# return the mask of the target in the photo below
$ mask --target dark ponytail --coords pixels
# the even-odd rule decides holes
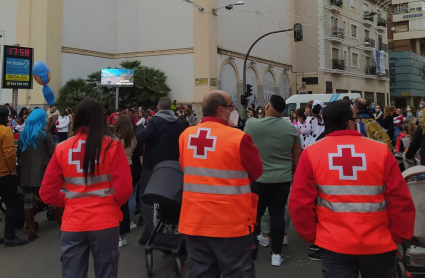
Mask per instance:
[[[107,124],[103,112],[103,108],[97,99],[87,98],[81,101],[77,107],[75,114],[73,129],[74,135],[81,131],[87,133],[83,165],[83,170],[86,181],[89,174],[94,176],[95,172],[95,162],[100,160],[102,148],[102,143],[104,139],[109,139],[109,143],[104,150],[105,152],[111,145],[113,141],[113,134]]]

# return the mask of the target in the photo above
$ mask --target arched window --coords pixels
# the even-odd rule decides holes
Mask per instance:
[[[223,66],[223,67],[220,74],[220,84],[219,89],[229,94],[235,106],[236,104],[237,106],[237,78],[235,70],[233,66],[229,63],[228,63]]]
[[[254,104],[255,109],[259,105],[258,96],[258,84],[257,75],[254,69],[250,67],[251,68],[248,68],[246,72],[246,76],[247,84],[250,84],[252,87],[252,95],[248,100],[248,107],[252,104]]]
[[[282,74],[280,78],[280,96],[281,96],[286,100],[289,96],[289,92],[290,86],[288,78],[286,74]]]
[[[263,85],[264,99],[263,104],[263,108],[270,100],[272,95],[275,94],[275,85],[274,78],[271,72],[269,71],[268,71],[264,74]]]

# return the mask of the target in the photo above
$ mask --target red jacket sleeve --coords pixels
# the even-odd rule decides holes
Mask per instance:
[[[44,203],[55,206],[60,207],[65,207],[65,193],[61,192],[64,185],[63,170],[61,166],[58,161],[55,151],[49,163],[45,173],[39,193],[40,197]]]
[[[318,196],[318,191],[315,186],[312,166],[310,163],[307,151],[303,151],[300,158],[295,174],[288,205],[290,215],[297,233],[307,242],[314,242],[316,237],[316,215],[314,211],[316,200]]]
[[[388,151],[387,158],[385,165],[385,198],[387,202],[387,211],[390,223],[389,227],[393,240],[397,243],[401,243],[406,240],[411,239],[413,235],[415,218],[415,207],[408,187],[400,171],[396,160],[393,156],[390,151]]]
[[[111,185],[114,189],[114,195],[115,199],[119,205],[125,204],[129,199],[131,195],[133,190],[131,172],[129,164],[122,144],[118,144],[111,165]]]
[[[254,144],[249,134],[245,134],[241,142],[240,149],[240,154],[242,162],[244,167],[248,173],[251,180],[255,181],[260,178],[263,173],[263,163],[259,153],[258,148]]]

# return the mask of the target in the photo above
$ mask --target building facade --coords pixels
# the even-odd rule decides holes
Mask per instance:
[[[380,9],[378,2],[373,1],[351,0],[297,0],[294,5],[300,10],[305,7],[307,13],[318,14],[319,24],[312,28],[304,28],[304,43],[296,46],[293,63],[296,91],[300,93],[359,93],[370,101],[377,101],[380,105],[388,104],[389,98],[388,55],[386,17],[386,11]]]
[[[293,0],[265,1],[246,1],[245,6],[235,6],[234,11],[219,9],[215,15],[212,9],[230,4],[228,0],[195,0],[196,4],[203,8],[202,12],[185,1],[149,0],[47,0],[43,1],[29,0],[0,0],[0,31],[5,30],[4,43],[8,45],[15,44],[34,48],[34,61],[45,61],[51,69],[51,86],[57,97],[60,86],[72,78],[86,78],[88,74],[107,67],[119,67],[119,63],[125,60],[141,60],[143,65],[163,70],[168,77],[168,84],[171,89],[170,98],[182,103],[193,103],[197,110],[205,94],[211,90],[222,89],[230,94],[234,102],[240,106],[240,97],[242,93],[243,59],[251,44],[260,36],[277,28],[292,28],[294,20],[290,16],[290,12],[293,8]],[[253,95],[249,102],[262,106],[266,103],[271,95],[277,93],[286,98],[292,93],[292,66],[291,61],[292,37],[285,35],[269,36],[252,50],[247,69],[247,83],[253,86]],[[40,106],[45,104],[40,86],[35,83],[32,90],[19,90],[18,105]],[[0,103],[11,102],[11,91],[3,90],[0,99]],[[290,20],[279,22],[279,18],[291,18]]]
[[[419,102],[425,98],[425,6],[425,2],[421,1],[411,1],[405,0],[403,1],[393,0],[391,9],[393,13],[391,22],[389,21],[388,32],[390,55],[389,63],[390,69],[390,81],[391,103],[397,107],[406,107],[406,105],[411,105],[418,108]]]

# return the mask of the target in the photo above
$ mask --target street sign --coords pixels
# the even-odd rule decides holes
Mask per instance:
[[[2,81],[2,88],[19,89],[32,89],[32,78],[33,56],[33,48],[20,47],[16,46],[11,46],[5,45],[3,50]]]

